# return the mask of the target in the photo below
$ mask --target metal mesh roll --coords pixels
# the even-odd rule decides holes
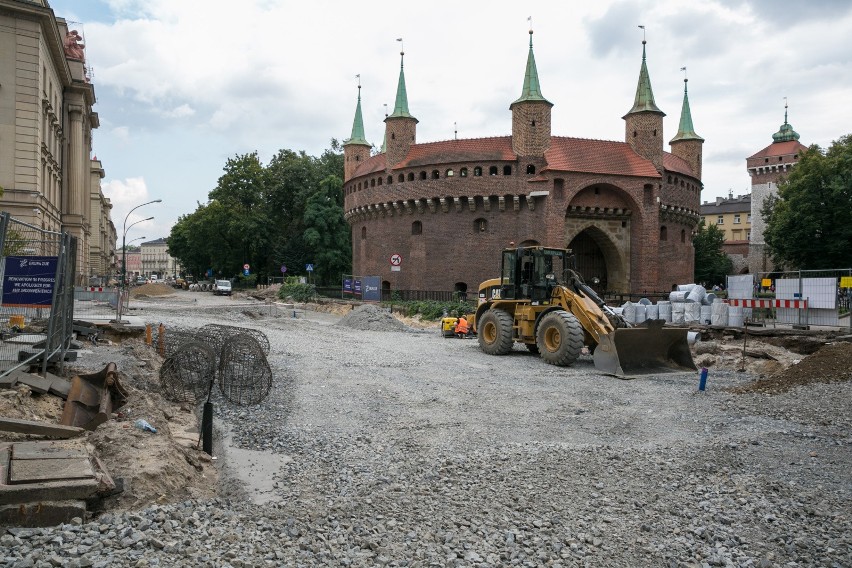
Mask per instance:
[[[208,324],[199,329],[198,334],[201,337],[218,351],[220,351],[229,337],[247,334],[253,337],[261,348],[264,355],[268,355],[270,350],[270,344],[268,338],[263,332],[258,330],[220,324]]]
[[[160,369],[160,384],[167,399],[177,402],[184,402],[197,403],[206,398],[216,370],[216,355],[208,345],[197,341],[188,341],[176,348],[173,354],[166,358]]]
[[[250,405],[257,404],[267,397],[272,387],[272,372],[262,347],[254,336],[246,334],[230,336],[223,345],[219,360],[218,381],[221,393],[230,401],[239,405]]]

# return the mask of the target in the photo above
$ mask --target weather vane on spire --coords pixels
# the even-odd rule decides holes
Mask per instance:
[[[529,23],[529,30],[531,34],[533,30],[532,27],[532,18],[530,15],[527,19]]]
[[[643,31],[643,42],[644,44],[646,40],[645,33],[645,26],[643,25],[638,25],[638,28],[641,28]]]
[[[401,55],[404,55],[404,47],[403,38],[400,37],[395,40],[401,43]]]
[[[388,111],[387,113],[388,107],[387,103],[385,103],[383,104],[385,113],[385,118],[389,117],[388,116]]]
[[[360,74],[358,74],[355,76],[357,80],[358,89],[360,90],[361,86],[360,79]]]
[[[684,82],[686,82],[688,81],[687,74],[687,68],[685,65],[683,68],[682,66],[679,70],[684,72]]]

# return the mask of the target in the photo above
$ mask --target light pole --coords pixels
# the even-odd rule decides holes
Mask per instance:
[[[123,226],[122,247],[122,261],[121,284],[123,290],[126,286],[126,238],[127,230],[137,223],[153,219],[153,216],[136,222],[127,227],[127,221],[131,213],[135,210],[145,205],[162,202],[161,198],[138,205],[130,210],[125,218]]]

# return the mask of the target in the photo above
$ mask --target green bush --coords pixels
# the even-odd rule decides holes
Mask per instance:
[[[432,321],[442,318],[446,314],[451,317],[456,317],[474,312],[476,307],[468,302],[461,301],[447,302],[443,302],[431,300],[423,300],[421,301],[412,300],[408,301],[393,302],[392,305],[401,307],[406,316],[412,317],[419,314],[423,320]]]
[[[298,302],[307,302],[313,300],[316,296],[315,286],[312,284],[302,284],[297,281],[286,281],[281,287],[278,293],[279,298],[283,300],[290,298]]]

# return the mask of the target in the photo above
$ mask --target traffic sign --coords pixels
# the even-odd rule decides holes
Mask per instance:
[[[390,264],[393,266],[400,266],[402,262],[402,258],[400,254],[391,254],[390,260]]]
[[[281,271],[282,273],[286,273],[287,271],[287,267],[284,265],[281,266]]]
[[[249,277],[250,273],[249,269],[245,269],[244,271],[244,275]]]
[[[250,265],[247,263],[243,265],[243,269],[245,270],[249,270],[250,269]]]
[[[313,264],[307,264],[306,267],[306,271],[310,272],[314,271],[314,269]]]

